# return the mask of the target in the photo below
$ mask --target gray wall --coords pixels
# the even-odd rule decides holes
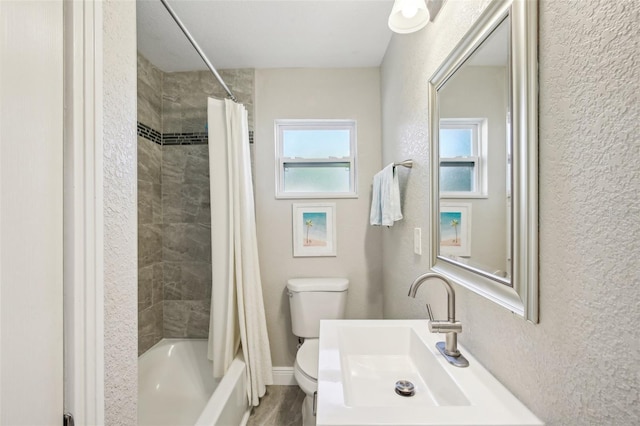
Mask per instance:
[[[639,388],[640,334],[637,323],[640,294],[639,198],[640,156],[638,137],[640,128],[639,45],[640,3],[634,0],[612,2],[547,0],[539,1],[540,161],[539,188],[540,208],[540,324],[529,324],[493,303],[457,286],[457,313],[465,328],[459,339],[494,375],[548,425],[636,425],[640,416]],[[427,140],[427,80],[488,3],[448,0],[436,20],[419,33],[406,36],[394,36],[382,65],[383,159],[388,162],[405,154],[417,160],[405,191],[405,223],[386,232],[383,239],[384,285],[384,313],[386,318],[425,318],[424,302],[430,300],[438,316],[444,315],[445,293],[438,288],[423,287],[415,300],[406,297],[407,288],[414,277],[428,270],[428,253],[421,257],[413,255],[410,236],[413,227],[428,228],[429,154]]]
[[[379,68],[362,68],[358,69],[271,69],[256,70],[256,114],[255,177],[256,217],[261,271],[268,330],[274,366],[293,366],[297,342],[291,331],[289,304],[285,291],[287,279],[297,277],[345,276],[350,280],[346,316],[350,318],[381,318],[382,312],[381,273],[381,229],[371,227],[368,223],[371,198],[371,184],[373,176],[381,167]],[[328,200],[275,200],[275,154],[274,119],[353,119],[357,120],[357,162],[359,195],[358,199],[334,199],[336,204],[337,240],[337,257],[293,258],[292,247],[292,202],[315,202]]]
[[[204,338],[208,337],[211,288],[211,230],[208,145],[188,145],[180,146],[162,145],[162,197],[163,215],[162,252],[164,303],[163,322],[163,337],[172,338]]]
[[[163,276],[162,253],[162,199],[161,195],[162,171],[162,151],[160,145],[138,134],[137,140],[138,146],[137,177],[138,195],[138,354],[142,353],[159,341],[163,336]],[[137,58],[137,121],[153,129],[160,129],[162,122],[162,83],[163,73],[138,53]]]
[[[156,140],[141,130],[138,137],[138,250],[139,262],[138,295],[139,340],[138,353],[142,354],[162,338],[204,338],[208,337],[211,290],[211,228],[208,147],[206,143],[207,101],[208,96],[223,98],[226,94],[209,71],[164,73],[138,53],[138,121],[156,132]],[[249,127],[253,128],[253,98],[254,70],[220,70],[220,74],[241,103],[248,108],[250,120]]]
[[[211,296],[211,225],[208,144],[170,145],[176,135],[193,133],[206,134],[208,97],[225,98],[226,94],[209,70],[187,72],[163,73],[162,96],[162,201],[163,223],[162,246],[164,306],[163,315],[163,338],[208,338]],[[239,101],[247,107],[252,121],[253,113],[254,71],[250,69],[236,70],[220,70],[220,74]],[[254,124],[250,121],[250,130]]]
[[[190,132],[203,132],[207,121],[207,97],[212,96],[220,99],[228,97],[223,88],[219,85],[210,71],[191,71],[184,72],[163,73],[162,104],[162,127],[158,129],[165,133]],[[254,73],[253,69],[231,69],[229,70],[218,70],[220,75],[239,101],[248,109],[248,129],[252,132],[254,123],[253,117]]]

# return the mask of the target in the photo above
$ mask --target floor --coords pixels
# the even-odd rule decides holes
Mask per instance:
[[[302,426],[302,405],[305,395],[303,391],[297,386],[267,386],[267,391],[264,397],[260,400],[260,405],[254,408],[247,422],[247,426]]]

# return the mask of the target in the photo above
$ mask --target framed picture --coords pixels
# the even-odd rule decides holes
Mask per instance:
[[[467,257],[471,256],[471,203],[447,202],[440,202],[440,254]]]
[[[336,256],[336,228],[335,223],[336,207],[335,203],[293,203],[293,257]]]

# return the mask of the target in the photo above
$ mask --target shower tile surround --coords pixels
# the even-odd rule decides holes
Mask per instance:
[[[207,96],[223,98],[225,94],[209,71],[164,73],[138,53],[138,239],[139,273],[138,282],[139,356],[162,338],[204,338],[208,336],[211,289],[211,240],[209,173],[207,135]],[[253,95],[254,71],[250,69],[219,71],[239,101],[247,107],[249,116],[250,142],[253,142]]]
[[[142,353],[152,346],[163,337],[163,276],[162,253],[162,202],[161,198],[162,164],[161,135],[157,130],[161,127],[162,119],[161,115],[162,105],[161,91],[162,85],[162,72],[153,66],[144,58],[138,55],[137,62],[137,80],[138,148],[137,173],[138,195],[138,353]],[[145,123],[146,131],[141,134],[140,123]]]

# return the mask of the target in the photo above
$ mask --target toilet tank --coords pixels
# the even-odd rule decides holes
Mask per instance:
[[[287,287],[289,296],[292,327],[293,335],[304,338],[319,338],[320,319],[343,319],[345,314],[347,292],[349,281],[345,278],[296,278],[288,280]]]

